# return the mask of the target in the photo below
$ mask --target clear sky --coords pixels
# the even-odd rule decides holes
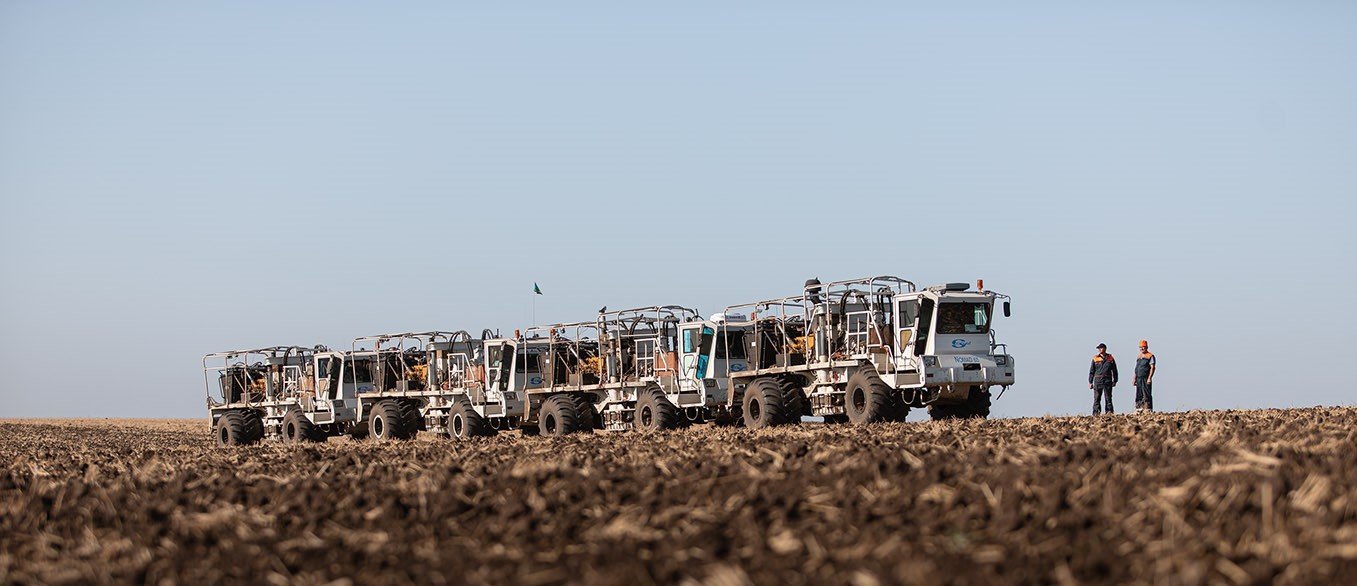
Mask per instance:
[[[1171,409],[1355,404],[1348,354],[1357,324],[1346,296],[1357,288],[1357,237],[1357,4],[1350,2],[768,3],[30,2],[9,0],[0,11],[0,416],[205,416],[200,356],[208,351],[279,344],[347,346],[358,335],[416,329],[515,329],[530,321],[533,281],[541,284],[537,321],[588,319],[602,305],[683,304],[710,314],[728,304],[794,293],[804,280],[894,273],[924,284],[978,279],[1013,298],[1014,316],[996,326],[1018,363],[1018,383],[994,406],[997,417],[1087,412],[1087,365],[1097,342],[1107,342],[1127,372],[1141,337],[1159,354],[1156,406]],[[1133,396],[1128,373],[1115,398],[1127,410]]]

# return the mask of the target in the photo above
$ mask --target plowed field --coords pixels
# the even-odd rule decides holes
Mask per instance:
[[[384,445],[338,440],[322,445],[214,448],[205,422],[36,421],[0,423],[0,583],[143,582],[380,582],[549,584],[565,582],[632,583],[700,581],[714,583],[1060,583],[1097,582],[1354,584],[1357,576],[1357,409],[1318,408],[880,425],[863,428],[809,424],[760,432],[700,427],[664,435],[598,433],[561,439],[507,435],[464,444],[433,438]]]

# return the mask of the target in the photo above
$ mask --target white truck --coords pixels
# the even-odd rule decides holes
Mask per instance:
[[[721,361],[714,350],[709,354],[714,371],[709,375],[730,388],[727,406],[740,414],[745,426],[757,428],[799,422],[804,415],[822,416],[827,422],[903,421],[911,408],[927,407],[933,419],[988,417],[993,387],[1006,388],[1014,383],[1014,360],[996,340],[991,324],[996,301],[1002,300],[1003,315],[1010,314],[1008,296],[956,282],[918,290],[912,282],[888,275],[824,283],[810,279],[799,295],[729,306],[709,322],[727,348]]]
[[[292,442],[321,441],[330,436],[352,433],[360,436],[363,430],[354,424],[361,419],[357,395],[370,387],[354,375],[366,366],[366,362],[318,345],[310,348],[298,346],[280,346],[213,353],[205,356],[203,362],[210,420],[216,441],[219,445],[248,445],[269,438]]]

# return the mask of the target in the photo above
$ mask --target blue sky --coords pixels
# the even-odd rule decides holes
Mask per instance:
[[[1357,288],[1352,225],[1357,218],[1357,5],[1342,2],[938,3],[530,3],[136,2],[0,2],[0,412],[0,416],[203,416],[201,354],[227,348],[281,344],[344,346],[358,335],[413,329],[514,329],[530,321],[533,281],[542,284],[538,321],[587,319],[598,307],[678,303],[711,313],[728,304],[793,293],[804,279],[896,274],[923,283],[980,279],[1014,298],[1014,317],[995,326],[1018,360],[1018,383],[994,407],[998,417],[1085,412],[1092,401],[1085,380],[1089,357],[1100,340],[1128,364],[1137,339],[1148,338],[1161,360],[1155,399],[1161,409],[1352,404],[1354,386],[1341,367],[1355,320],[1345,294]],[[1129,379],[1116,394],[1119,409],[1132,406]]]

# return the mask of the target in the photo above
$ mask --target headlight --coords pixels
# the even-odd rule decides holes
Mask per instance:
[[[924,356],[922,360],[923,360],[923,364],[927,367],[936,367],[938,364],[938,360],[936,356]]]
[[[999,366],[1003,366],[1007,365],[1008,361],[1008,357],[1005,355],[1000,355],[994,357],[995,364]]]

